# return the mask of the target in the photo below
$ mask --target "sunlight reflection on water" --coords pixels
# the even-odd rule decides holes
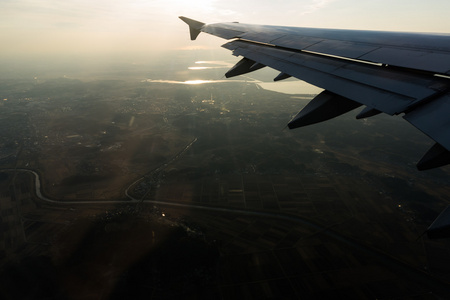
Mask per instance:
[[[241,83],[256,84],[257,87],[263,89],[288,94],[317,94],[321,92],[321,89],[299,80],[297,81],[269,82],[263,81],[246,76],[236,78],[246,78],[244,79],[229,79],[209,80],[197,79],[182,81],[171,80],[147,79],[141,81],[143,82],[176,84],[191,85],[195,85],[215,83]],[[224,61],[196,61],[195,64],[200,65],[206,65],[204,66],[196,66],[188,67],[189,70],[203,70],[225,68],[231,68],[235,63]]]
[[[317,94],[324,90],[300,80],[295,81],[275,82],[258,82],[259,86],[264,89],[282,93],[289,94]]]
[[[190,80],[184,81],[164,80],[160,80],[146,79],[141,81],[141,82],[160,83],[176,84],[195,85],[213,83],[230,83],[232,82],[237,83],[235,82],[244,83],[259,83],[258,81],[240,80]]]
[[[228,79],[220,80],[189,80],[185,81],[165,80],[161,80],[145,79],[140,82],[159,83],[175,84],[190,85],[195,85],[217,83],[241,83],[256,84],[260,88],[267,90],[288,94],[317,94],[323,90],[300,80],[296,81],[278,82],[264,82],[257,80],[253,79],[247,80],[232,80]]]
[[[195,64],[206,64],[219,65],[225,67],[231,67],[235,64],[234,63],[223,61],[196,61]]]
[[[229,67],[223,66],[217,66],[213,67],[188,67],[189,70],[199,70],[214,69],[226,69]]]

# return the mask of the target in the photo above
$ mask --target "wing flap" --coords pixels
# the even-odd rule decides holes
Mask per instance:
[[[233,55],[246,57],[252,60],[271,67],[281,72],[288,74],[312,84],[391,115],[403,112],[413,105],[440,92],[438,83],[444,79],[416,74],[412,74],[372,65],[338,59],[332,57],[320,56],[302,52],[294,52],[265,45],[257,44],[236,40],[222,46],[233,51]]]
[[[379,48],[378,46],[369,45],[365,44],[360,44],[352,42],[332,40],[325,40],[305,48],[304,50],[331,55],[356,59],[375,50]]]
[[[402,49],[388,48],[380,48],[357,58],[369,61],[382,62],[386,64],[426,71],[439,73],[442,74],[450,74],[450,55],[448,54]]]
[[[271,39],[270,44],[276,45],[279,47],[290,49],[302,50],[313,45],[321,42],[325,40],[324,39],[313,37],[298,36],[295,38],[292,37],[292,35],[284,35],[276,40],[272,40]]]

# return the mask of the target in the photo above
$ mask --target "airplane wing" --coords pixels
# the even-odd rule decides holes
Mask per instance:
[[[364,105],[357,118],[367,118],[382,112],[391,115],[403,114],[403,118],[437,142],[416,165],[420,171],[442,166],[450,163],[450,35],[327,29],[288,27],[232,23],[207,24],[184,17],[179,18],[189,25],[191,38],[194,41],[202,31],[231,41],[222,46],[232,51],[233,55],[244,57],[225,74],[226,78],[241,75],[268,66],[281,72],[274,81],[285,79],[292,76],[324,89],[322,93],[317,96],[289,122],[288,127],[292,129],[324,121],[332,118]]]

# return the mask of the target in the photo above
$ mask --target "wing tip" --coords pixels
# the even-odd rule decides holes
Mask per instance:
[[[183,16],[179,16],[180,19],[187,24],[188,24],[190,31],[190,36],[191,40],[195,40],[198,36],[200,34],[201,30],[205,24],[205,23],[195,20]]]

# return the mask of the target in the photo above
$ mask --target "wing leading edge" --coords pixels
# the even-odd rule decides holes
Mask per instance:
[[[268,66],[281,72],[275,79],[275,82],[292,76],[322,88],[326,90],[315,98],[301,111],[294,117],[288,125],[291,129],[328,120],[363,105],[366,106],[356,118],[366,118],[382,112],[392,115],[404,114],[403,118],[437,142],[424,156],[417,166],[419,170],[424,170],[450,164],[450,35],[425,34],[367,31],[304,28],[228,23],[207,24],[183,17],[179,17],[190,26],[191,39],[195,40],[202,31],[231,41],[222,46],[232,51],[234,55],[244,58],[225,74],[227,78],[251,72]]]

